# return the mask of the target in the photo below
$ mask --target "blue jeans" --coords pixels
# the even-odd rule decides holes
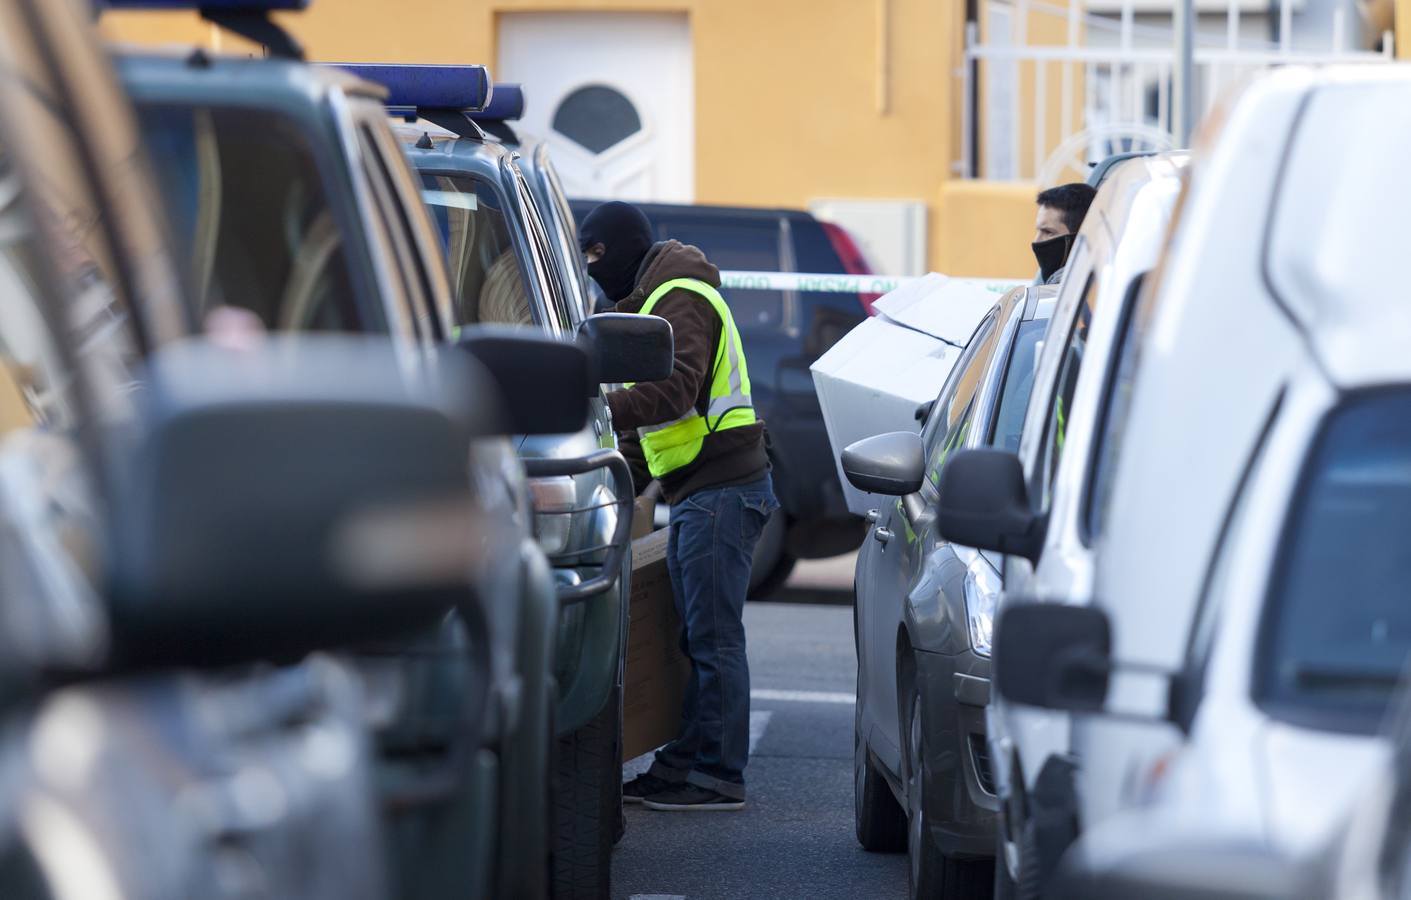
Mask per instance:
[[[692,662],[677,738],[658,751],[650,773],[671,782],[687,782],[739,800],[745,797],[743,772],[749,755],[750,684],[742,613],[750,579],[753,552],[769,516],[779,507],[769,474],[750,484],[702,490],[672,505],[667,559],[677,611],[683,624],[682,648]]]

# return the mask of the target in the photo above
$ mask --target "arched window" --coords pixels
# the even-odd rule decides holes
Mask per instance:
[[[553,115],[552,126],[554,130],[596,154],[600,154],[642,130],[642,122],[637,110],[630,100],[620,91],[604,85],[588,85],[575,90],[562,100]]]

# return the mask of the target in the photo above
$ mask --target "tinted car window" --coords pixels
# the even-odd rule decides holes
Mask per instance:
[[[477,179],[462,176],[422,175],[423,193],[446,250],[454,300],[456,326],[477,323],[534,324],[528,283],[513,246],[509,225],[500,199],[489,185]]]
[[[278,114],[235,108],[198,108],[150,105],[138,110],[176,233],[187,253],[197,309],[203,313],[224,304],[253,311],[270,330],[360,331],[365,326],[356,301],[338,222],[328,200],[312,148],[298,127]]]
[[[983,375],[988,367],[998,336],[994,316],[990,315],[982,322],[968,344],[966,356],[958,362],[928,420],[924,436],[929,458],[927,473],[933,483],[939,482],[940,474],[946,460],[952,452],[964,445],[973,421],[975,402],[982,386]]]
[[[1018,329],[1004,373],[999,404],[989,441],[990,446],[1016,453],[1019,449],[1023,423],[1036,371],[1038,351],[1048,324],[1048,319],[1024,321]]]
[[[1098,291],[1096,280],[1089,278],[1083,301],[1078,306],[1076,317],[1066,343],[1045,428],[1045,432],[1042,469],[1039,474],[1042,479],[1042,508],[1047,509],[1051,498],[1052,484],[1064,446],[1074,396],[1086,349],[1086,344]]]
[[[1262,700],[1283,708],[1306,712],[1371,733],[1378,727],[1411,653],[1411,603],[1407,602],[1411,573],[1411,396],[1405,390],[1355,400],[1331,416],[1311,455],[1298,496],[1292,508],[1266,606],[1265,630],[1258,682]]]
[[[779,222],[772,220],[751,221],[737,219],[726,222],[665,220],[658,225],[661,236],[699,247],[710,261],[722,270],[755,271],[782,271]],[[784,322],[784,294],[780,290],[730,289],[727,298],[737,325],[742,331],[780,329]]]

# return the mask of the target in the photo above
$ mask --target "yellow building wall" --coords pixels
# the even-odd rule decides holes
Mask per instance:
[[[949,274],[1022,277],[1033,271],[1032,259],[1025,258],[1032,219],[1032,188],[998,188],[993,193],[951,182],[951,167],[960,150],[959,78],[965,7],[961,0],[322,0],[305,13],[281,18],[316,60],[444,63],[495,62],[498,16],[507,13],[581,11],[686,12],[691,20],[695,58],[696,198],[701,203],[802,207],[817,197],[922,199],[929,204],[930,265]],[[106,13],[100,26],[111,39],[142,44],[196,43],[228,50],[249,49],[185,13]],[[980,223],[1004,224],[1005,232],[987,233]]]

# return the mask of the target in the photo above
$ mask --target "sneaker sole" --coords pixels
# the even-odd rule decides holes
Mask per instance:
[[[745,801],[727,803],[689,804],[678,804],[664,803],[647,799],[642,802],[646,808],[659,811],[739,811],[744,809]]]
[[[622,795],[622,802],[625,804],[642,804],[645,798],[626,795]]]

